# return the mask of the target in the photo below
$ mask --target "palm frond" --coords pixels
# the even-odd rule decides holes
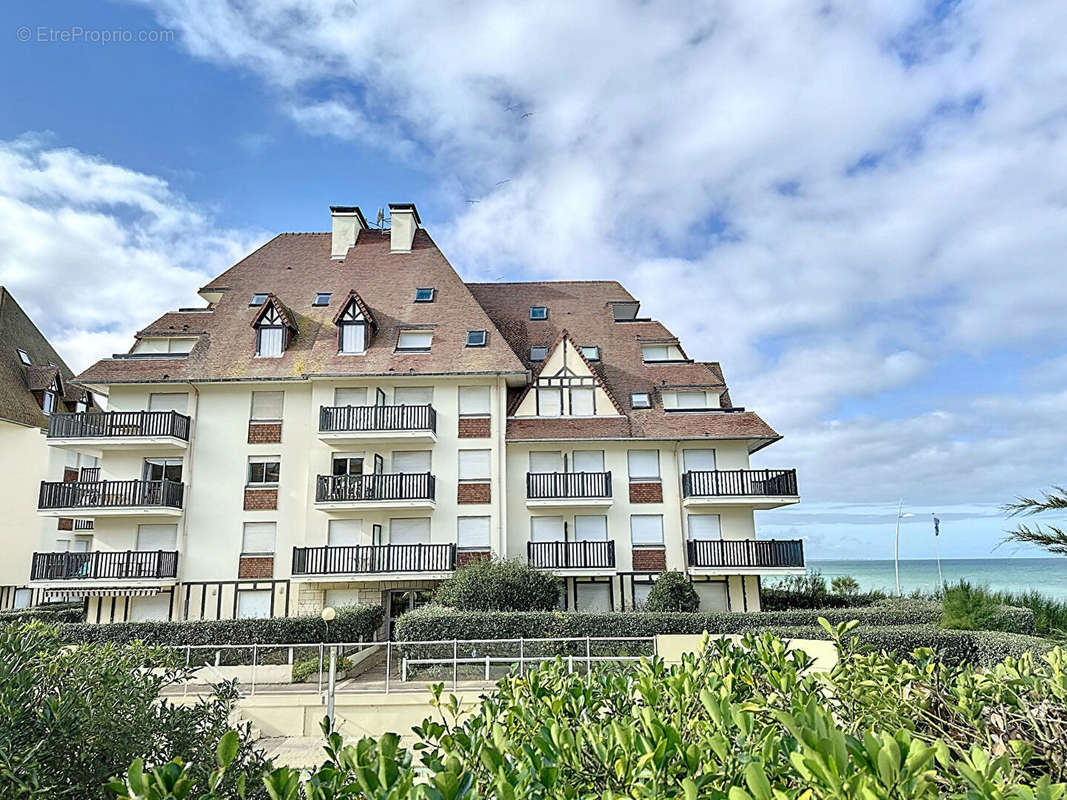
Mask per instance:
[[[1067,488],[1059,486],[1053,486],[1051,491],[1042,492],[1042,499],[1023,497],[1018,497],[1015,502],[1004,505],[1002,509],[1011,516],[1029,516],[1053,510],[1067,510]]]

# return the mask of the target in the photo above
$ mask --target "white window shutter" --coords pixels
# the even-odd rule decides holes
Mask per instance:
[[[464,415],[490,415],[490,386],[469,386],[467,387],[459,387],[459,414]]]
[[[608,534],[607,517],[603,515],[576,515],[575,520],[575,541],[608,541]]]
[[[390,521],[389,534],[391,544],[428,544],[430,539],[430,518],[415,518],[401,519],[395,518]]]
[[[646,478],[658,479],[660,474],[659,469],[659,452],[655,450],[629,450],[628,457],[629,476],[631,480]]]
[[[459,480],[489,480],[491,473],[490,450],[461,450],[458,457],[459,475]]]
[[[564,536],[563,521],[562,517],[554,516],[538,516],[531,518],[531,540],[536,542],[564,541]]]
[[[426,473],[430,471],[431,463],[431,451],[394,451],[392,455],[392,472],[397,473]]]
[[[458,548],[487,549],[490,545],[490,519],[487,515],[477,517],[459,517],[457,529],[457,544]]]
[[[530,473],[542,473],[563,472],[563,462],[562,453],[558,451],[530,451]]]
[[[663,545],[663,526],[662,515],[631,515],[631,540],[633,545]]]
[[[695,514],[688,515],[688,538],[691,540],[716,540],[721,539],[720,515]]]

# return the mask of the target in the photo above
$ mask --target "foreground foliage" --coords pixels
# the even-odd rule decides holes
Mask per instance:
[[[1067,653],[1057,649],[1039,661],[1027,656],[987,670],[942,664],[926,649],[905,660],[857,650],[850,634],[853,624],[824,625],[838,644],[842,660],[828,673],[813,673],[809,657],[771,636],[745,637],[739,647],[718,641],[674,668],[650,659],[631,669],[571,673],[561,661],[504,681],[469,714],[460,713],[458,700],[435,687],[432,699],[441,716],[414,729],[420,741],[411,752],[401,748],[395,735],[348,745],[326,725],[326,762],[308,777],[288,768],[275,769],[264,781],[274,800],[325,800],[342,797],[447,800],[458,798],[669,798],[729,800],[932,800],[936,798],[1007,800],[1058,800],[1065,797],[1067,764]],[[127,800],[167,800],[193,796],[181,783],[189,766],[174,762],[146,773],[137,762],[118,786]],[[217,780],[225,780],[229,753],[220,745]],[[429,778],[415,772],[416,756]],[[232,797],[220,790],[208,798]]]
[[[545,611],[557,608],[560,590],[558,580],[551,572],[539,569],[521,560],[479,559],[457,569],[451,577],[441,583],[434,594],[434,602],[440,605],[466,611]]]
[[[695,612],[699,609],[700,600],[688,577],[679,571],[665,571],[660,574],[651,588],[644,608],[649,612]]]
[[[192,763],[187,776],[193,787],[203,791],[209,768],[199,766],[209,758],[216,743],[230,730],[229,715],[237,693],[233,684],[220,685],[215,696],[185,707],[159,700],[163,688],[182,679],[185,671],[167,653],[143,646],[68,646],[53,629],[32,623],[0,627],[0,797],[36,799],[101,797],[107,780],[138,757],[160,762],[177,755]],[[255,790],[248,797],[264,797],[258,776],[266,770],[266,762],[247,740],[247,731],[232,734],[238,738],[230,776],[246,773],[254,778]],[[219,786],[232,790],[236,779],[232,777]]]

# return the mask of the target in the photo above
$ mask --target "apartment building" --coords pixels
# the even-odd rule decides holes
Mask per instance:
[[[424,229],[414,204],[393,204],[389,230],[370,228],[357,207],[331,207],[331,232],[281,234],[199,290],[207,305],[168,313],[139,332],[130,351],[98,362],[77,378],[82,385],[109,396],[109,411],[56,416],[49,428],[50,445],[99,459],[99,474],[74,482],[45,481],[39,492],[39,514],[93,522],[90,552],[76,559],[51,550],[47,541],[34,557],[33,584],[85,596],[90,620],[191,619],[307,613],[349,602],[382,602],[390,620],[428,600],[434,586],[466,561],[491,555],[525,559],[561,578],[565,608],[633,609],[664,567],[689,572],[707,609],[759,609],[759,576],[803,570],[800,542],[756,540],[752,511],[798,501],[794,471],[749,469],[749,455],[780,437],[755,414],[732,405],[719,365],[692,361],[664,325],[638,316],[639,303],[616,282],[465,284]]]
[[[30,585],[32,553],[45,540],[53,549],[65,551],[87,548],[91,537],[92,520],[63,517],[45,519],[37,512],[38,489],[42,475],[58,481],[76,479],[82,469],[90,469],[96,464],[90,455],[48,447],[45,433],[52,417],[62,413],[98,410],[91,393],[73,384],[70,369],[6,288],[0,285],[0,477],[0,540],[5,545],[0,565],[0,609],[25,607],[46,598],[41,590]]]

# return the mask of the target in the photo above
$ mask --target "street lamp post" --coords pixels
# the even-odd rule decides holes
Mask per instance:
[[[903,499],[901,499],[898,508],[898,512],[896,516],[895,549],[894,561],[895,565],[896,588],[898,597],[902,596],[899,569],[899,548],[900,522],[902,518],[914,516],[910,513],[902,513]]]

